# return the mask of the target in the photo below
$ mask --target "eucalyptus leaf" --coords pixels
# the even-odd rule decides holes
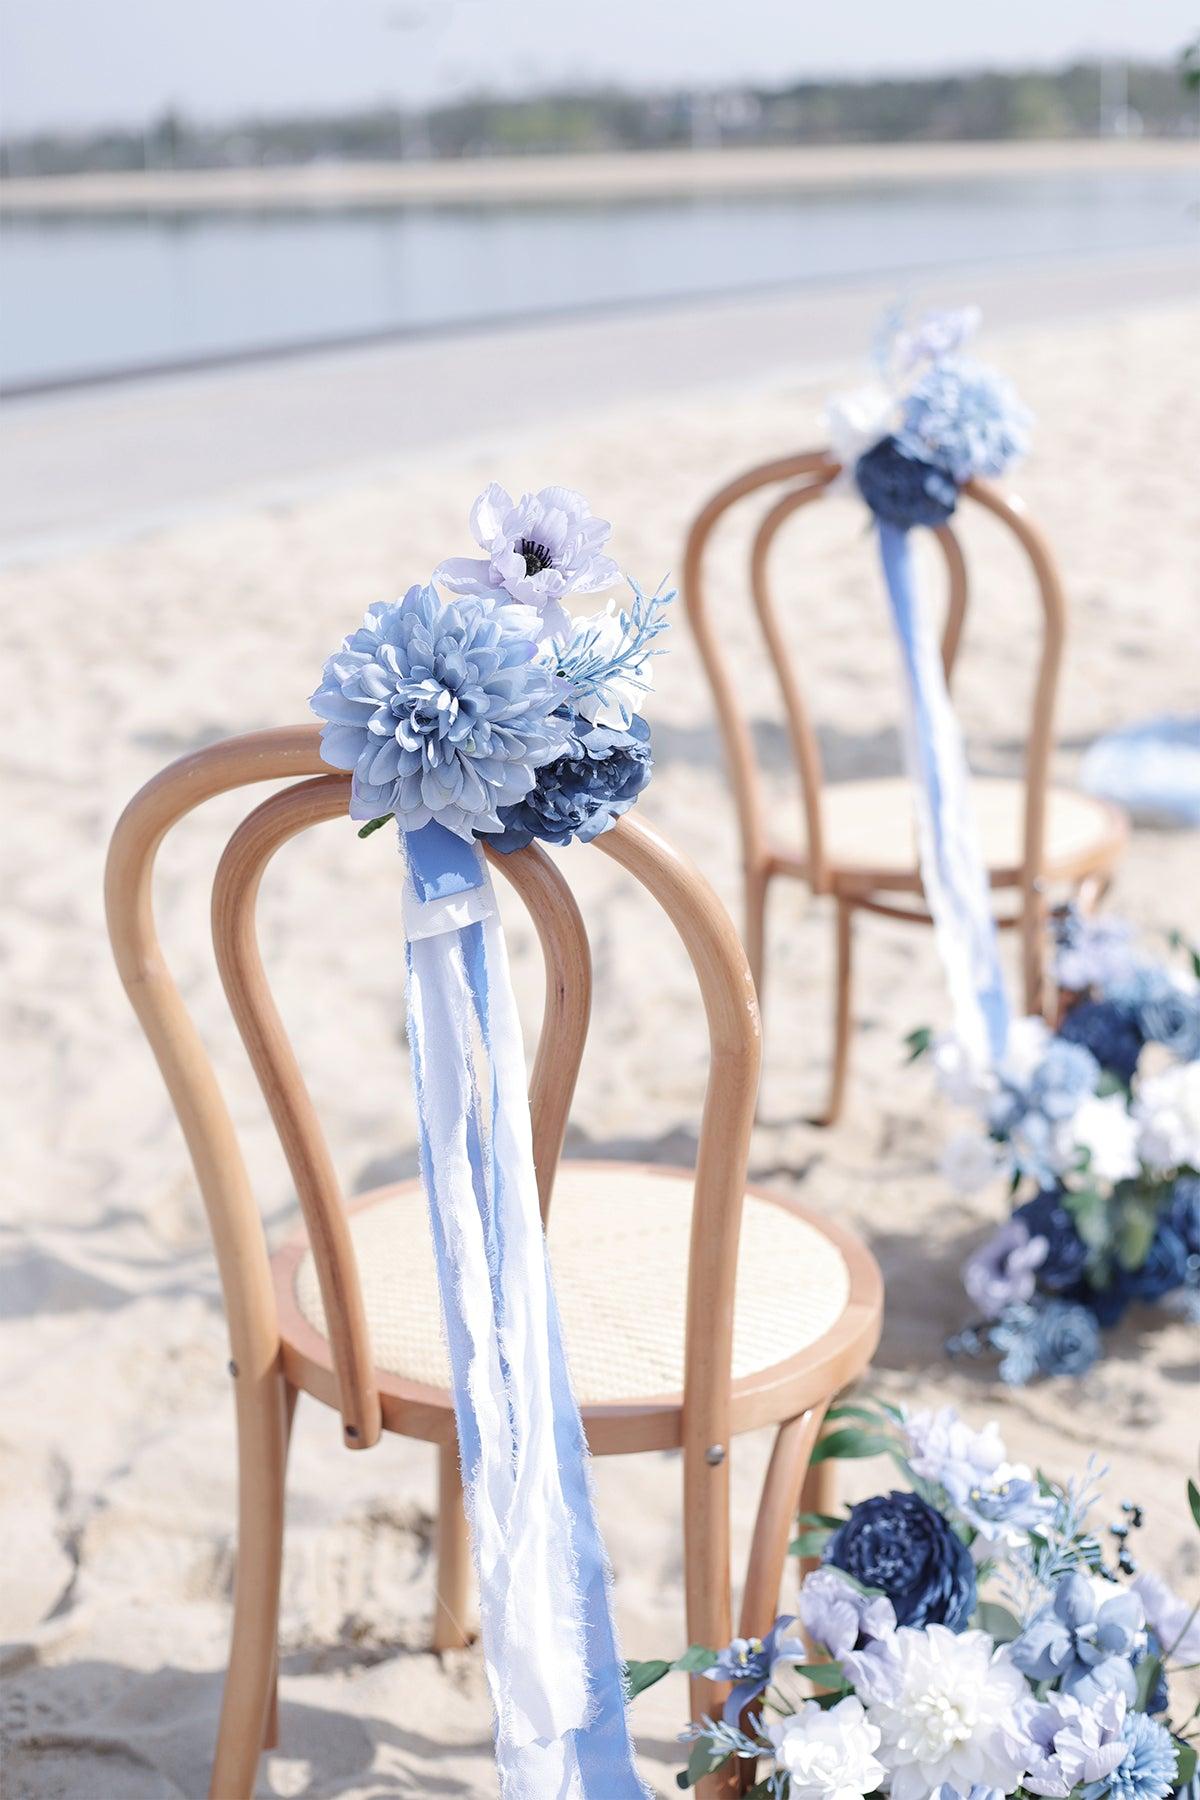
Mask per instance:
[[[1197,1753],[1194,1747],[1176,1738],[1177,1762],[1176,1781],[1180,1789],[1186,1787],[1196,1773],[1197,1763]]]
[[[903,1040],[907,1051],[907,1062],[912,1063],[918,1060],[928,1052],[933,1041],[934,1033],[933,1028],[925,1026],[915,1029],[907,1034]]]
[[[831,1535],[828,1529],[817,1528],[804,1531],[788,1544],[788,1554],[802,1558],[810,1558],[820,1556]]]
[[[1187,1488],[1189,1507],[1194,1521],[1200,1529],[1200,1491],[1194,1481],[1189,1479]]]
[[[692,1645],[670,1666],[677,1671],[701,1674],[717,1662],[717,1653],[703,1646]]]

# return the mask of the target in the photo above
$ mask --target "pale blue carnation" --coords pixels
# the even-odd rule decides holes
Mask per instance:
[[[371,607],[362,625],[326,663],[322,682],[309,703],[323,721],[321,754],[332,767],[353,772],[350,816],[367,821],[393,812],[404,830],[415,830],[434,819],[463,839],[504,829],[498,810],[522,800],[534,786],[539,768],[562,753],[570,723],[555,715],[562,693],[551,670],[536,660],[538,620],[527,608],[471,596],[445,604],[432,585],[411,587],[401,601]]]
[[[947,469],[959,486],[975,476],[999,476],[1015,458],[1027,452],[1030,416],[1008,381],[993,370],[965,358],[947,357],[931,365],[906,397],[897,441],[909,452],[927,458]]]
[[[1175,1791],[1178,1756],[1171,1734],[1164,1726],[1144,1713],[1130,1712],[1126,1717],[1123,1733],[1127,1746],[1125,1758],[1111,1774],[1098,1781],[1087,1783],[1082,1790],[1082,1800],[1164,1800]]]

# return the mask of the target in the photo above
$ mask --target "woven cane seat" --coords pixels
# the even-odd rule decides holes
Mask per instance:
[[[915,815],[911,787],[905,778],[830,783],[822,791],[822,816],[827,862],[856,876],[861,871],[887,886],[904,877],[915,879],[917,856]],[[1121,840],[1124,825],[1106,802],[1070,790],[1051,788],[1046,794],[1045,875],[1067,879],[1103,860]],[[1018,882],[1023,856],[1026,787],[1023,781],[996,778],[973,781],[972,792],[984,860],[994,879],[1010,884]]]
[[[679,1172],[623,1164],[565,1164],[558,1173],[550,1216],[549,1247],[572,1376],[581,1404],[677,1394],[683,1387],[685,1302],[691,1207],[691,1178]],[[736,1286],[733,1367],[735,1381],[793,1357],[815,1343],[839,1321],[850,1300],[851,1272],[834,1237],[785,1202],[749,1192],[745,1198]],[[385,1374],[443,1389],[449,1385],[432,1246],[423,1192],[415,1182],[369,1196],[350,1216],[374,1363]],[[308,1326],[325,1336],[325,1319],[313,1257],[307,1250],[295,1263],[291,1284],[297,1309]]]

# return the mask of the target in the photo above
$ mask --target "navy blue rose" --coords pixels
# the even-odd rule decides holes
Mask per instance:
[[[1113,1000],[1083,1000],[1068,1011],[1059,1028],[1060,1037],[1088,1049],[1103,1068],[1127,1086],[1131,1083],[1146,1037],[1138,1010]]]
[[[1133,1296],[1129,1290],[1126,1271],[1117,1271],[1106,1286],[1094,1287],[1084,1283],[1065,1297],[1077,1305],[1090,1311],[1099,1327],[1108,1330],[1118,1325],[1132,1302]]]
[[[1024,1223],[1031,1237],[1041,1237],[1047,1244],[1046,1254],[1037,1270],[1037,1285],[1048,1292],[1060,1294],[1075,1288],[1083,1276],[1089,1252],[1077,1229],[1072,1214],[1064,1204],[1061,1190],[1045,1190],[1015,1209],[1014,1217]]]
[[[862,1585],[882,1592],[892,1603],[898,1624],[919,1627],[937,1622],[956,1632],[966,1629],[976,1604],[976,1575],[970,1553],[939,1513],[915,1493],[895,1491],[858,1503],[827,1543],[823,1560],[844,1571]]]
[[[630,808],[649,779],[652,765],[649,727],[639,715],[634,717],[628,730],[612,729],[577,721],[565,756],[538,769],[535,787],[519,803],[497,809],[505,830],[488,838],[489,843],[504,853],[523,848],[536,838],[560,846],[574,839],[586,843],[608,828],[616,818]]]
[[[1185,1175],[1175,1179],[1166,1211],[1166,1221],[1184,1244],[1189,1257],[1200,1256],[1200,1177]]]
[[[1147,1256],[1139,1268],[1125,1273],[1122,1285],[1131,1300],[1154,1302],[1184,1284],[1188,1271],[1188,1251],[1184,1243],[1167,1219],[1160,1217]]]
[[[860,492],[873,513],[882,521],[904,529],[917,525],[936,526],[945,522],[954,512],[958,497],[957,485],[947,470],[903,447],[894,436],[887,436],[859,458],[855,471]]]

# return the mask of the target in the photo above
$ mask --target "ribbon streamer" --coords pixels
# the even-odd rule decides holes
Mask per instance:
[[[970,798],[970,777],[962,734],[948,693],[940,653],[917,586],[910,531],[878,519],[880,553],[904,671],[908,705],[906,755],[916,803],[919,859],[923,886],[947,980],[957,1036],[974,1065],[982,1070],[1004,1058],[1010,1012],[1001,968],[988,878]]]
[[[534,1168],[524,1053],[501,926],[482,853],[435,824],[403,837],[410,878],[405,897],[409,1031],[417,1099],[422,1173],[429,1207],[450,1362],[465,1495],[479,1579],[482,1645],[495,1716],[496,1758],[504,1800],[645,1800],[626,1720],[624,1675],[610,1610],[610,1572],[595,1516],[582,1420],[572,1392],[551,1283]]]

